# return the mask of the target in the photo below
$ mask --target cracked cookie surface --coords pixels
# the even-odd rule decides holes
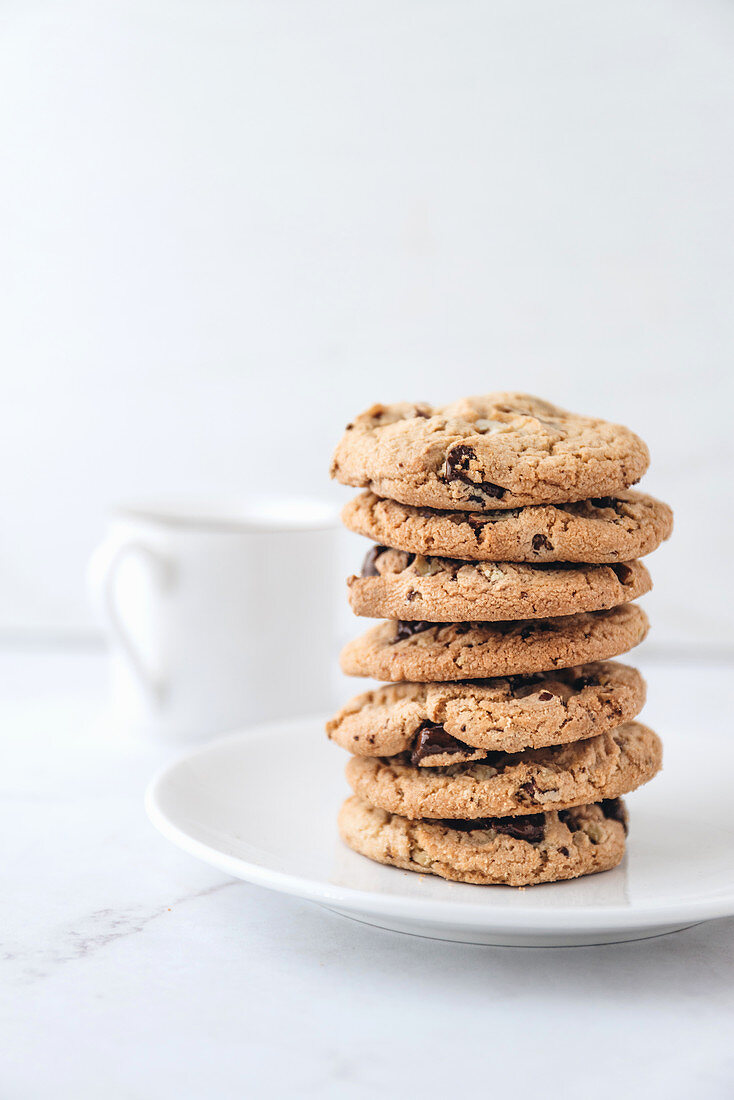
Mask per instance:
[[[613,563],[630,561],[654,551],[672,533],[673,513],[668,505],[642,493],[629,491],[609,497],[556,505],[537,505],[491,512],[442,511],[403,504],[366,491],[347,503],[341,512],[344,525],[380,544],[416,554],[445,556],[480,561]]]
[[[423,766],[454,763],[460,760],[479,759],[488,749],[509,752],[573,742],[613,728],[636,717],[645,702],[645,682],[637,669],[619,662],[597,662],[529,676],[510,676],[497,679],[430,683],[398,683],[384,685],[354,697],[325,725],[329,738],[351,753],[363,756],[394,756],[409,750]]]
[[[438,557],[426,557],[375,545],[367,554],[361,575],[348,578],[350,606],[355,614],[369,617],[440,622],[493,621],[551,617],[610,608],[637,598],[652,589],[652,582],[645,566],[637,561],[612,565],[580,565],[474,562]]]
[[[605,806],[593,804],[525,819],[501,819],[466,829],[459,823],[416,821],[376,808],[357,796],[352,796],[343,804],[339,816],[339,827],[342,838],[352,849],[377,862],[412,871],[435,874],[447,879],[482,885],[500,885],[523,886],[569,879],[610,869],[621,861],[625,851],[626,814],[620,799]]]
[[[620,797],[647,782],[661,769],[663,746],[655,733],[640,723],[629,722],[609,732],[569,744],[511,754],[496,751],[476,762],[437,767],[422,767],[411,764],[409,754],[392,757],[351,757],[346,767],[346,777],[355,793],[376,807],[413,819],[438,818],[470,819],[540,813]]]
[[[342,669],[347,675],[366,676],[385,681],[434,682],[528,674],[611,658],[625,652],[641,642],[648,631],[647,615],[635,604],[625,604],[608,610],[546,619],[488,623],[475,622],[440,624],[421,622],[386,621],[378,624],[343,648],[340,659]]]
[[[531,395],[502,392],[466,398],[445,406],[403,403],[373,406],[350,423],[332,458],[331,476],[344,484],[371,489],[375,494],[413,505],[474,512],[538,504],[578,501],[593,497],[611,496],[628,488],[643,475],[649,463],[648,449],[641,439],[625,427],[596,418],[578,416]]]

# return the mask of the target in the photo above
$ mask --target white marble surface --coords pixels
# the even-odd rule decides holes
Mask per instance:
[[[532,950],[472,947],[400,936],[349,922],[314,906],[227,879],[170,846],[150,828],[142,809],[143,786],[169,753],[114,738],[103,725],[103,656],[80,654],[0,653],[2,818],[0,824],[3,941],[0,1094],[4,1100],[128,1098],[332,1097],[491,1095],[502,1090],[565,1098],[639,1096],[730,1098],[734,1090],[734,920],[714,922],[662,939],[598,948]],[[651,664],[645,668],[652,689],[646,717],[664,735],[669,756],[696,750],[710,767],[691,781],[709,782],[725,795],[728,780],[715,774],[715,740],[730,731],[730,667]]]

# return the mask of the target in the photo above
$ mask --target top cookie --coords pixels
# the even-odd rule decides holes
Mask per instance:
[[[386,546],[412,553],[480,561],[545,563],[554,562],[574,562],[590,564],[612,564],[634,560],[653,551],[672,532],[673,514],[668,505],[650,496],[634,491],[619,493],[613,498],[595,498],[575,503],[530,506],[512,510],[481,512],[456,511],[448,512],[402,504],[366,491],[351,500],[342,511],[343,522],[350,529]]]
[[[546,503],[577,501],[592,497],[611,496],[634,484],[648,468],[649,456],[645,443],[627,428],[600,420],[570,413],[536,397],[514,393],[496,393],[463,399],[447,406],[403,403],[373,406],[349,424],[332,460],[331,475],[342,483],[364,488],[406,504],[475,512]]]

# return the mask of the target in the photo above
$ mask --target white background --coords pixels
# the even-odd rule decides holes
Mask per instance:
[[[603,1100],[732,1096],[732,920],[704,925],[671,937],[614,947],[530,951],[451,945],[378,931],[227,879],[158,839],[142,815],[142,788],[167,753],[112,733],[104,723],[103,652],[44,650],[45,643],[95,641],[84,591],[84,566],[113,501],[163,492],[321,492],[345,500],[350,491],[327,485],[328,458],[346,420],[376,400],[443,400],[499,388],[528,389],[574,409],[626,422],[649,441],[654,465],[642,485],[675,505],[676,535],[650,561],[657,589],[645,600],[654,628],[639,658],[653,689],[646,717],[663,734],[672,763],[730,733],[732,428],[734,115],[734,6],[726,0],[101,0],[0,0],[0,600],[2,763],[0,894],[8,902],[3,920],[2,1097],[74,1100],[268,1096],[361,1097],[526,1092]],[[729,796],[727,769],[693,767],[690,780],[723,805]]]
[[[338,490],[327,487],[328,456],[348,417],[378,399],[447,399],[495,388],[528,389],[580,411],[625,421],[649,441],[654,462],[643,486],[674,503],[678,524],[674,540],[652,561],[657,590],[648,600],[658,642],[670,646],[729,647],[732,429],[732,192],[734,188],[734,6],[715,0],[605,3],[488,0],[100,2],[44,3],[6,3],[0,41],[2,308],[0,626],[6,634],[86,636],[94,629],[84,596],[83,569],[112,501],[161,491]]]

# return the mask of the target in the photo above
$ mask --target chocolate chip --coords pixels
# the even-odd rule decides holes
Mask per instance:
[[[397,620],[396,625],[396,635],[393,641],[396,642],[406,639],[414,635],[428,630],[434,627],[436,624],[432,622],[420,621],[411,621]]]
[[[444,481],[460,480],[475,489],[479,490],[487,496],[500,499],[505,495],[506,489],[493,483],[475,479],[471,474],[471,463],[477,461],[476,450],[467,444],[458,444],[450,448],[447,453],[443,473]],[[484,498],[470,494],[469,499],[477,503],[484,504]]]
[[[537,843],[543,839],[545,832],[545,817],[543,813],[539,815],[525,815],[507,818],[486,818],[470,820],[462,820],[445,819],[435,822],[446,828],[464,832],[479,830],[493,829],[495,832],[532,843]]]
[[[548,701],[554,698],[553,693],[547,690],[543,690],[538,693],[539,700],[544,701]]]
[[[354,424],[350,422],[346,425],[345,430],[346,431],[352,430],[354,428]]]
[[[579,825],[569,810],[562,810],[558,812],[558,817],[561,822],[566,825],[570,832],[575,832],[579,830]]]
[[[525,800],[530,800],[532,801],[537,793],[537,787],[534,781],[532,779],[518,787],[518,792],[522,792]]]
[[[562,847],[559,847],[559,852],[566,857],[568,857],[570,853],[568,848],[564,846],[560,846]]]
[[[487,829],[492,828],[492,819],[482,819],[478,818],[469,820],[459,819],[428,819],[428,823],[442,826],[442,827],[462,832]]]
[[[361,573],[363,578],[379,575],[376,565],[376,561],[379,556],[386,551],[387,547],[380,545],[374,545],[367,553],[363,562]]]
[[[545,815],[535,815],[501,819],[494,819],[493,826],[495,831],[517,839],[524,840],[534,844],[543,839],[545,831]]]
[[[446,455],[444,473],[446,480],[457,479],[464,480],[469,470],[470,463],[477,460],[476,452],[471,446],[464,444],[459,444],[450,448]]]
[[[618,798],[614,799],[601,800],[598,804],[605,818],[617,821],[623,825],[625,836],[628,832],[628,823],[626,810],[621,800]]]
[[[406,597],[407,601],[411,602],[420,595],[417,591],[413,589],[409,589],[406,593]]]
[[[410,759],[412,764],[417,766],[426,757],[439,754],[452,754],[467,751],[467,746],[446,732],[442,725],[428,722],[424,722],[419,728],[413,746]]]
[[[633,571],[627,564],[617,564],[615,565],[611,565],[611,568],[622,584],[625,585],[629,584],[633,575]]]
[[[467,525],[472,529],[479,542],[479,535],[489,521],[488,516],[482,516],[476,513],[446,513],[444,517],[445,519],[455,525]],[[476,500],[480,503],[484,503],[484,501],[477,497]]]
[[[552,550],[554,549],[553,545],[545,535],[537,533],[532,537],[532,549],[537,552],[541,549]]]

